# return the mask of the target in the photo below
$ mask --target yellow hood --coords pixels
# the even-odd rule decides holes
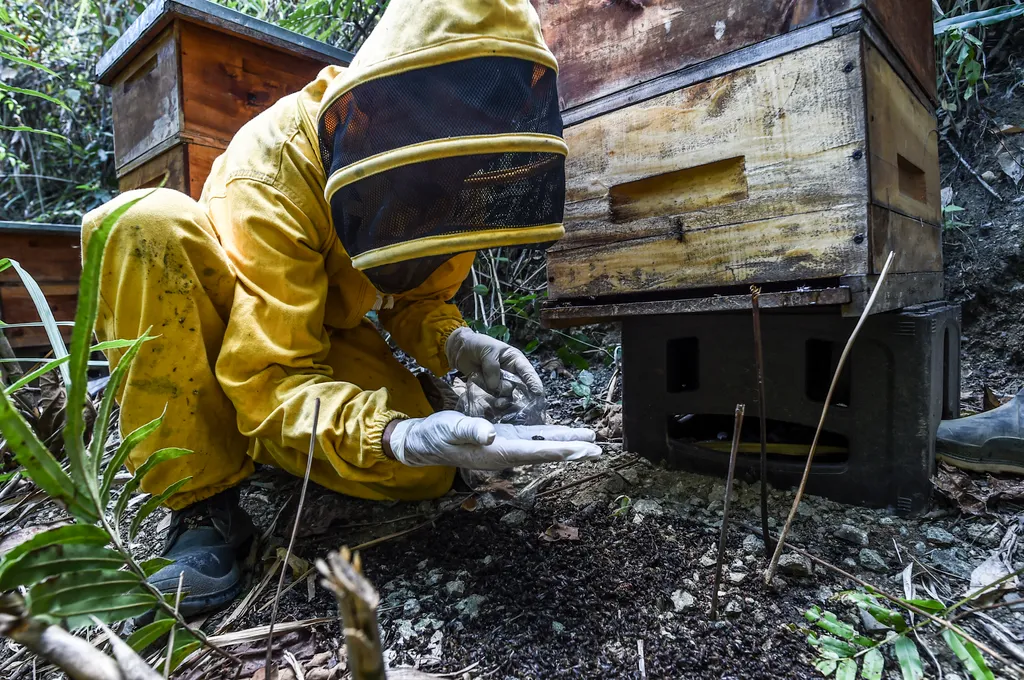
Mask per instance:
[[[325,193],[336,228],[357,269],[365,271],[429,257],[435,265],[449,255],[490,247],[550,243],[563,236],[564,160],[567,150],[563,140],[556,85],[557,63],[544,42],[536,12],[527,0],[393,0],[350,66],[330,83],[316,119],[320,150],[328,179]]]

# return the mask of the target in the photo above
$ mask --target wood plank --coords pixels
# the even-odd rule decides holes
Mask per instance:
[[[751,296],[747,295],[725,295],[667,300],[607,303],[603,304],[570,304],[546,303],[541,310],[542,325],[549,328],[563,328],[571,326],[608,322],[626,317],[689,313],[701,313],[751,310]],[[765,309],[835,306],[846,304],[851,301],[850,289],[839,287],[825,288],[764,293],[759,297],[759,307]]]
[[[711,80],[568,128],[566,236],[548,251],[549,270],[555,277],[549,288],[550,297],[635,292],[649,286],[662,289],[742,283],[749,274],[750,281],[812,279],[867,271],[866,239],[868,198],[863,83],[860,68],[860,35],[853,34]],[[795,264],[792,272],[767,261],[776,256]],[[653,269],[648,276],[629,277],[632,268]],[[823,256],[812,261],[795,262],[811,251]]]
[[[323,64],[218,32],[196,24],[182,22],[181,33],[183,109],[185,133],[197,135],[226,145],[241,126],[284,96],[299,90],[315,78]]]
[[[866,208],[859,205],[848,205],[832,209],[686,232],[682,239],[656,237],[623,241],[548,253],[548,289],[550,299],[699,288],[717,286],[830,278],[853,272],[867,273],[867,247],[858,244],[866,230]]]
[[[891,269],[892,273],[943,272],[942,243],[942,231],[940,227],[926,223],[918,219],[910,218],[880,206],[872,205],[870,211],[871,272],[875,274],[880,273],[890,252],[895,252],[893,265]]]
[[[26,289],[20,285],[9,285],[5,284],[0,287],[0,308],[3,320],[8,323],[27,323],[40,321],[39,315]],[[41,283],[40,287],[46,298],[56,321],[70,321],[74,319],[77,302],[78,283]],[[14,348],[31,347],[49,347],[44,328],[16,328],[3,331]],[[70,339],[71,327],[64,327],[61,331],[66,340]]]
[[[863,0],[707,0],[699,3],[668,0],[645,0],[642,10],[624,3],[595,3],[590,0],[532,0],[540,16],[545,39],[560,63],[559,90],[563,109],[570,109],[676,71],[687,68],[866,6]],[[894,9],[881,8],[876,14],[884,30],[897,29],[892,41],[917,41],[905,49],[917,59],[931,47],[931,35],[925,36]],[[930,12],[929,0],[901,0],[898,7],[911,6],[915,17],[923,11]],[[935,91],[933,71],[918,74]],[[877,5],[894,4],[889,0],[873,2]]]
[[[932,112],[924,107],[876,48],[865,40],[865,64],[872,200],[876,203],[935,225],[941,224],[940,177],[939,172],[937,123]]]
[[[39,283],[63,282],[78,282],[81,271],[81,255],[80,238],[78,234],[41,234],[0,232],[0,255],[16,260]],[[0,283],[16,284],[21,280],[12,269],[0,274]]]
[[[160,186],[162,181],[164,187],[187,193],[189,189],[188,166],[186,156],[186,144],[180,142],[159,155],[119,178],[119,187],[122,192],[140,188],[150,188]]]
[[[884,34],[897,51],[902,59],[932,102],[937,103],[936,66],[932,25],[933,21],[932,4],[926,0],[868,0],[867,5],[870,12],[880,25]]]
[[[190,195],[197,201],[201,196],[205,182],[211,171],[214,161],[226,150],[222,147],[197,144],[187,144],[187,151],[189,186]]]
[[[112,109],[115,155],[115,164],[119,169],[178,134],[180,130],[181,97],[178,74],[178,52],[175,33],[177,28],[171,25],[117,77],[112,86]]]
[[[944,284],[942,272],[919,272],[917,273],[897,273],[888,275],[872,309],[872,314],[901,309],[908,306],[936,301],[944,299]],[[840,284],[850,288],[852,296],[851,303],[842,308],[842,316],[858,316],[862,314],[867,301],[877,283],[878,275],[844,277],[840,278]]]

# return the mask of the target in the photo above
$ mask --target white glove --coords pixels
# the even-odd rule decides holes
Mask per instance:
[[[431,466],[448,466],[482,470],[500,470],[518,466],[549,462],[588,460],[600,457],[603,451],[594,443],[595,435],[594,431],[557,426],[531,426],[495,425],[483,419],[468,417],[454,411],[442,411],[425,418],[398,421],[391,433],[389,446],[396,459],[403,464],[414,467]]]
[[[468,376],[478,373],[482,375],[484,386],[492,395],[498,395],[502,385],[501,369],[518,377],[534,395],[544,395],[543,384],[530,362],[521,351],[485,334],[475,332],[467,327],[460,327],[451,333],[446,343],[445,350],[450,366]]]

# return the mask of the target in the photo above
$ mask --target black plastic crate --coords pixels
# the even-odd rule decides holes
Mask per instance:
[[[927,507],[935,465],[935,432],[940,420],[959,415],[960,361],[960,307],[942,301],[869,317],[855,343],[828,416],[808,484],[808,492],[845,503],[894,509],[905,514],[917,512]],[[737,464],[738,474],[756,477],[759,467],[759,425],[752,322],[750,313],[632,317],[623,321],[624,445],[630,450],[672,467],[725,476],[735,404],[745,402],[744,447]],[[769,482],[780,488],[797,486],[837,361],[857,320],[822,311],[762,312],[769,442]]]

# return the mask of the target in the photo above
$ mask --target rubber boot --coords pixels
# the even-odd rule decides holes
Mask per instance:
[[[1021,390],[1012,400],[993,410],[954,420],[942,421],[937,431],[936,447],[938,458],[954,466],[970,470],[996,473],[1005,472],[1024,474],[1024,390]]]
[[[181,510],[173,512],[162,556],[174,562],[153,574],[148,580],[162,592],[174,594],[178,589],[179,575],[183,574],[180,611],[186,617],[223,608],[237,596],[243,583],[240,562],[255,536],[255,528],[250,518],[239,506],[239,491],[235,487]]]

